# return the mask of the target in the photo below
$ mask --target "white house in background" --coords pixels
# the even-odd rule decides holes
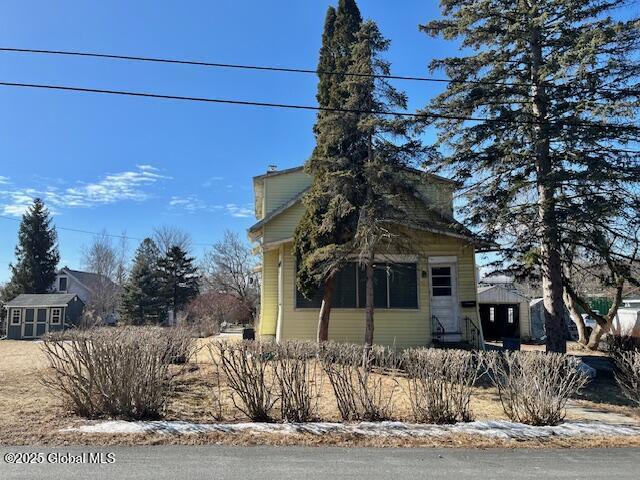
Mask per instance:
[[[120,288],[108,278],[104,276],[95,273],[73,270],[67,267],[58,270],[54,283],[51,288],[51,292],[67,294],[75,294],[88,306],[92,305],[93,296],[99,293],[105,289],[111,289],[115,292]],[[117,313],[115,309],[110,314],[106,323],[115,323],[117,319]]]

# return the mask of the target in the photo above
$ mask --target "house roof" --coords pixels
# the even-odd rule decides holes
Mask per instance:
[[[248,231],[250,237],[255,237],[255,235],[263,226],[274,218],[278,216],[302,200],[302,198],[306,192],[308,192],[309,188],[307,188],[297,194],[280,207],[274,210],[267,215],[262,219],[250,227]]]
[[[60,270],[59,274],[65,274],[72,277],[85,287],[94,292],[107,284],[107,285],[111,284],[115,285],[108,277],[95,273],[76,270],[69,269],[68,267],[65,267]]]
[[[507,288],[501,285],[488,285],[484,286],[478,286],[478,293],[479,301],[483,300],[481,296],[489,297],[494,291],[501,290],[501,294],[506,298],[518,299],[522,302],[529,302],[529,298],[525,296],[516,290]]]
[[[55,293],[53,294],[21,294],[5,304],[5,307],[63,307],[68,305],[78,295],[72,294],[67,294]]]

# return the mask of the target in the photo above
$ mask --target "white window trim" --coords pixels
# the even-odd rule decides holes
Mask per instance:
[[[61,324],[62,316],[62,308],[52,308],[51,311],[50,322],[48,322],[52,325],[59,325]],[[55,312],[57,311],[58,313],[57,318],[59,319],[56,321],[54,321],[55,316],[56,318]]]
[[[10,324],[13,325],[20,325],[22,321],[22,309],[13,309],[11,315],[11,319]],[[15,313],[18,313],[17,317],[16,317]]]

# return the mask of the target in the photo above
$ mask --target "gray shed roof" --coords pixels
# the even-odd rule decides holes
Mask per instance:
[[[63,307],[68,305],[76,296],[75,294],[66,294],[56,293],[54,294],[21,294],[5,304],[5,307]]]

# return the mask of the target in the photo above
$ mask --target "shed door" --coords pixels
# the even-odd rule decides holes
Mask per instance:
[[[29,308],[25,310],[24,328],[23,333],[23,337],[28,338],[33,338],[35,335],[35,312],[33,308]]]
[[[435,264],[430,266],[431,314],[436,317],[446,333],[456,333],[460,332],[457,308],[457,284],[455,264]],[[438,326],[437,324],[431,327],[435,330]],[[454,340],[452,337],[448,340]]]
[[[501,340],[506,337],[509,338],[520,338],[519,321],[519,304],[480,304],[479,308],[483,331],[484,338],[487,340]]]
[[[37,309],[36,322],[36,335],[34,336],[40,337],[46,333],[47,319],[47,309],[43,308]]]

